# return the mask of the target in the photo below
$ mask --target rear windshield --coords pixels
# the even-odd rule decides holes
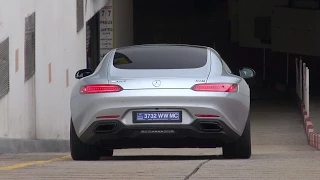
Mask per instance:
[[[207,49],[205,48],[186,47],[170,46],[145,46],[143,47],[134,47],[119,49],[116,51],[113,62],[114,67],[121,69],[184,69],[199,68],[205,66],[207,62]]]

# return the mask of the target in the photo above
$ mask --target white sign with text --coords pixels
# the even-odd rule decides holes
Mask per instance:
[[[113,41],[113,4],[111,0],[110,3],[103,8],[100,12],[100,60],[102,60],[105,55],[111,50],[114,48]]]

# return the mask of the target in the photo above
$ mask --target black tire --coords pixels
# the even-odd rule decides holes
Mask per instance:
[[[237,140],[236,141],[229,144],[224,145],[223,148],[223,157],[227,159],[249,159],[251,156],[251,135],[250,124],[250,120],[248,119],[244,130],[242,136]]]
[[[71,119],[70,128],[70,146],[71,156],[73,160],[80,161],[91,161],[98,160],[100,159],[100,155],[99,150],[98,148],[94,146],[88,145],[82,142],[77,135],[75,131],[75,129],[72,121]]]

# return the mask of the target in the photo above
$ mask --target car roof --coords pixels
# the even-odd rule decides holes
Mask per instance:
[[[209,50],[210,49],[219,59],[221,62],[221,57],[219,53],[214,49],[210,47],[206,46],[197,45],[183,44],[140,44],[142,45],[137,45],[125,46],[113,49],[116,51],[119,50],[124,50],[132,48],[136,48],[151,47],[178,47],[195,48],[205,49]]]
[[[181,44],[143,44],[139,45],[134,45],[121,47],[114,49],[117,50],[126,49],[130,48],[141,47],[190,47],[195,48],[208,49],[209,47],[197,45]]]
[[[183,44],[140,44],[142,45],[137,45],[125,46],[113,49],[116,51],[119,50],[123,50],[127,49],[141,47],[139,48],[148,47],[180,47],[197,48],[205,49],[210,50],[208,49],[212,50],[213,53],[220,58],[221,58],[220,54],[214,49],[210,47],[206,46],[197,45]]]

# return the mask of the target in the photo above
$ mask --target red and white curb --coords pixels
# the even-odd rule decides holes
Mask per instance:
[[[301,108],[303,114],[305,129],[307,134],[309,146],[310,145],[314,147],[319,150],[320,150],[320,134],[315,133],[314,130],[313,124],[309,116],[308,115],[304,105],[302,105]]]

